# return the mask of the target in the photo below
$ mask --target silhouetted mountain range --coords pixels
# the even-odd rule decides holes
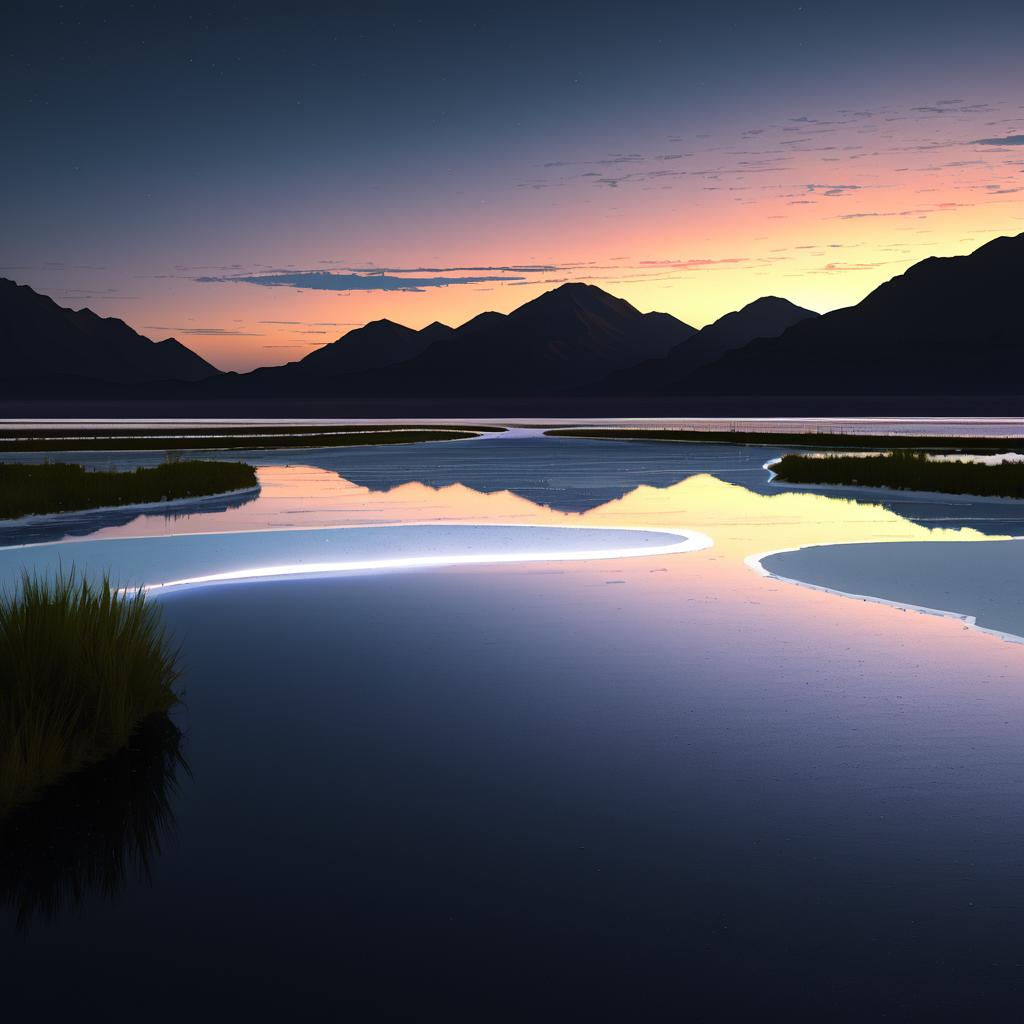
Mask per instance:
[[[300,394],[367,397],[526,396],[566,394],[599,381],[611,371],[665,354],[697,332],[694,328],[665,313],[641,313],[629,303],[589,284],[569,283],[541,295],[507,315],[493,312],[482,313],[456,329],[435,323],[418,332],[383,319],[355,330],[295,363],[211,381],[205,391],[226,396]]]
[[[141,398],[237,412],[275,402],[312,402],[335,411],[441,414],[473,404],[479,414],[500,406],[504,413],[586,411],[684,413],[725,399],[762,410],[783,395],[791,412],[836,397],[902,396],[912,402],[944,395],[943,402],[968,410],[970,396],[1007,396],[1016,413],[1024,363],[1024,325],[1018,309],[1019,282],[1024,274],[1024,234],[992,241],[967,257],[928,258],[874,291],[857,305],[820,316],[778,297],[764,297],[698,331],[666,313],[645,313],[592,285],[568,283],[531,300],[509,314],[483,313],[457,328],[436,323],[417,331],[383,319],[357,329],[294,363],[242,373],[221,373],[176,341],[150,342],[119,320],[64,309],[30,289],[0,280],[0,361],[5,394],[40,394],[40,382],[58,393]]]
[[[662,355],[696,332],[694,328],[665,313],[640,313],[632,305],[590,284],[570,283],[549,291],[506,315],[486,312],[440,338],[411,360],[349,383],[358,393],[434,395],[494,394],[507,396],[567,393],[601,379],[611,370]]]
[[[31,392],[44,395],[49,388],[89,391],[97,384],[136,384],[163,380],[196,381],[221,372],[172,337],[157,343],[137,333],[120,319],[101,317],[86,308],[77,311],[61,307],[49,297],[0,277],[0,380],[4,393]]]

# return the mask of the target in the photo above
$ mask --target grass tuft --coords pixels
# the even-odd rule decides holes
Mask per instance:
[[[123,748],[144,719],[168,711],[178,700],[172,687],[178,676],[175,653],[168,644],[158,606],[146,600],[142,592],[118,593],[106,578],[97,585],[71,571],[54,579],[43,579],[24,573],[17,593],[0,595],[0,815],[33,797],[65,775]]]

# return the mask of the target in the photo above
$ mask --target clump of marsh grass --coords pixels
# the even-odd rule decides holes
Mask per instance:
[[[830,453],[822,457],[796,454],[786,454],[772,467],[780,481],[798,484],[819,484],[879,487],[981,496],[1024,498],[1024,463],[1010,462],[994,464],[966,461],[935,461],[922,452],[907,451],[892,452],[862,457]]]
[[[123,748],[144,719],[168,711],[178,700],[173,685],[178,676],[176,653],[168,643],[158,607],[139,592],[119,592],[106,577],[96,584],[72,570],[51,579],[24,573],[15,594],[0,594],[0,815],[28,800],[65,775]]]

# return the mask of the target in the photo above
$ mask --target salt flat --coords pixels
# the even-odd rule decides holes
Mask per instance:
[[[974,626],[1024,641],[1024,540],[968,542],[910,542],[819,545],[767,555],[759,560],[762,568],[775,577],[827,590],[895,604],[911,609],[938,611],[963,617]]]

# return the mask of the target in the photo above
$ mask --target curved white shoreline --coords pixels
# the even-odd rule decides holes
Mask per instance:
[[[712,546],[712,539],[695,531],[648,527],[584,527],[572,525],[474,524],[444,524],[428,523],[379,526],[346,526],[108,538],[36,543],[0,548],[0,588],[16,583],[24,567],[46,574],[72,569],[84,575],[109,577],[120,588],[158,591],[188,586],[272,578],[472,565],[593,560],[691,552]]]
[[[632,547],[586,549],[575,551],[527,551],[510,553],[453,554],[312,563],[295,563],[247,568],[147,585],[140,588],[149,593],[193,586],[264,579],[334,575],[346,573],[496,564],[514,564],[535,562],[600,560],[691,552],[713,547],[713,539],[697,531],[619,527],[607,531],[597,528],[558,525],[539,527],[517,525],[506,528],[519,530],[544,529],[585,530],[589,532],[630,532],[673,535],[683,539],[673,543]],[[403,529],[402,525],[390,528]]]

